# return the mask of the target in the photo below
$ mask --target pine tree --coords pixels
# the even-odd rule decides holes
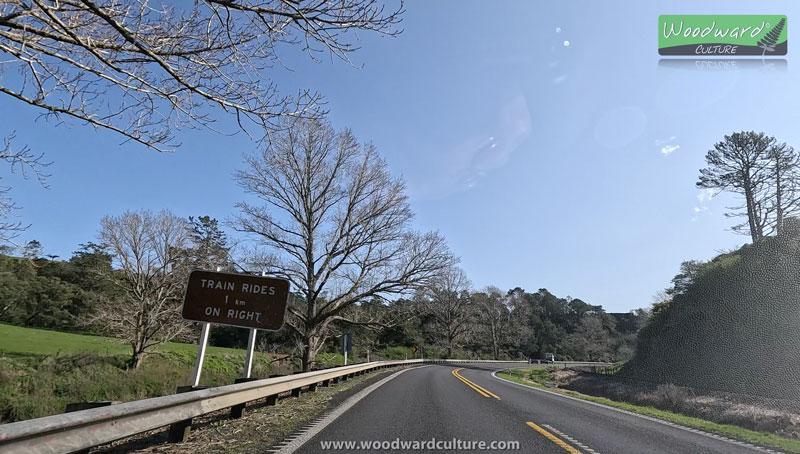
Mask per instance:
[[[717,143],[706,155],[707,167],[700,170],[700,178],[696,184],[698,188],[733,192],[743,197],[745,205],[732,208],[733,212],[725,213],[729,217],[747,216],[747,221],[733,227],[734,232],[750,234],[754,243],[763,237],[767,221],[763,200],[760,196],[765,187],[767,163],[765,159],[768,151],[775,143],[776,138],[752,131],[744,131],[725,136],[723,141]]]
[[[217,220],[208,216],[201,216],[196,218],[189,216],[191,246],[187,252],[187,264],[189,268],[215,271],[218,267],[223,271],[232,271],[230,252],[227,237],[220,228]]]

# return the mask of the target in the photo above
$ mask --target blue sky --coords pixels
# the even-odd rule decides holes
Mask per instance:
[[[572,295],[615,312],[649,305],[655,292],[667,286],[682,260],[710,258],[747,240],[726,230],[733,222],[722,215],[732,200],[723,195],[712,199],[694,187],[706,151],[726,134],[743,129],[761,130],[800,147],[800,115],[796,111],[800,95],[792,57],[794,7],[790,2],[753,4],[748,8],[729,2],[618,2],[614,9],[604,2],[492,2],[408,2],[400,37],[390,38],[360,34],[362,49],[352,56],[354,66],[338,62],[314,63],[301,54],[286,52],[283,57],[292,71],[276,71],[273,78],[286,93],[310,87],[323,93],[334,125],[352,128],[358,137],[376,144],[394,173],[407,179],[417,229],[441,231],[477,289],[487,285],[534,290],[544,287],[561,296]],[[0,99],[0,136],[16,130],[18,143],[44,153],[52,161],[49,191],[13,175],[2,174],[22,208],[19,219],[33,225],[19,240],[39,239],[47,252],[67,258],[79,243],[95,239],[101,216],[131,209],[169,209],[181,216],[206,214],[224,220],[234,215],[234,204],[246,197],[230,178],[244,154],[256,148],[244,135],[222,136],[206,131],[185,131],[179,136],[182,146],[173,154],[160,154],[76,123],[58,125],[38,118],[39,111],[5,97]],[[660,65],[657,50],[657,15],[659,14],[787,14],[790,48],[784,68],[765,62],[734,70]]]

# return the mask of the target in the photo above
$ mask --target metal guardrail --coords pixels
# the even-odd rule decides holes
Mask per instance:
[[[246,382],[107,406],[0,425],[0,454],[65,454],[101,445],[166,426],[179,429],[191,427],[192,418],[229,408],[266,398],[274,403],[278,395],[291,391],[296,392],[305,387],[328,386],[331,382],[387,367],[427,364],[460,364],[475,363],[528,364],[528,361],[469,360],[438,359],[378,361]]]
[[[0,425],[0,453],[16,453],[45,454],[68,453],[100,445],[158,428],[190,420],[195,417],[238,405],[309,386],[356,375],[381,368],[419,363],[423,360],[380,361],[235,384],[148,399]]]
[[[105,444],[165,426],[178,429],[191,427],[192,418],[250,402],[279,395],[290,391],[295,392],[305,387],[328,386],[330,382],[383,368],[426,363],[443,364],[484,363],[528,363],[526,361],[458,360],[418,360],[378,361],[265,379],[118,404],[0,425],[0,453],[41,454],[64,454]]]

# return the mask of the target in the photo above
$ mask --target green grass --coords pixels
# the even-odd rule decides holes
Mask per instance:
[[[99,336],[68,333],[3,324],[0,324],[0,352],[13,353],[49,355],[63,353],[91,352],[110,356],[128,354],[130,346],[117,339]],[[159,347],[156,351],[161,352],[183,353],[188,352],[196,355],[197,344],[168,343]],[[206,353],[223,354],[223,353],[244,355],[244,351],[228,348],[209,346]]]
[[[198,347],[192,344],[170,343],[160,346],[157,350],[158,354],[148,355],[138,369],[129,371],[126,367],[130,347],[115,339],[20,327],[0,324],[0,423],[29,419],[63,412],[67,403],[98,400],[129,401],[175,393],[177,387],[191,382]],[[208,347],[200,383],[203,386],[217,386],[231,383],[242,374],[245,352],[237,349]],[[257,352],[254,358],[253,376],[265,377],[274,372],[269,355]]]
[[[637,413],[714,433],[765,446],[776,448],[793,453],[800,453],[800,440],[782,437],[774,434],[759,432],[731,425],[717,423],[694,417],[646,406],[641,406],[583,394],[577,392],[543,386],[550,381],[550,374],[553,368],[543,368],[542,367],[520,370],[510,370],[499,372],[498,376],[516,383],[557,393]]]

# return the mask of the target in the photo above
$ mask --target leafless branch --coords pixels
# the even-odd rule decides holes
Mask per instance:
[[[13,144],[16,134],[12,132],[4,139],[2,148],[0,148],[0,160],[5,162],[9,167],[12,173],[19,173],[23,178],[27,179],[32,176],[36,178],[43,187],[48,188],[47,181],[48,175],[44,173],[44,169],[52,163],[45,161],[42,154],[35,154],[26,146],[14,148]],[[22,223],[11,219],[15,210],[19,208],[10,196],[11,186],[0,185],[0,243],[13,243],[13,239],[22,231],[28,227]]]
[[[100,239],[113,258],[115,269],[103,272],[103,277],[124,291],[125,297],[116,301],[110,301],[99,310],[93,321],[106,332],[127,341],[132,347],[131,363],[134,368],[138,366],[142,356],[150,352],[152,348],[183,334],[190,326],[180,317],[180,300],[186,280],[185,271],[178,267],[189,239],[188,229],[185,220],[165,211],[157,214],[147,211],[137,212],[127,212],[117,217],[106,216],[102,221]]]
[[[299,294],[296,304],[290,306],[290,326],[305,339],[304,366],[308,366],[326,338],[328,325],[334,320],[347,317],[342,313],[349,307],[377,298],[402,294],[422,285],[439,271],[455,262],[442,237],[435,233],[419,234],[408,229],[412,218],[403,181],[390,176],[384,162],[371,144],[359,144],[349,131],[335,132],[327,122],[320,119],[287,120],[286,127],[277,132],[263,152],[246,158],[246,168],[236,173],[236,178],[242,187],[262,201],[263,205],[239,204],[240,214],[231,224],[239,231],[251,235],[257,246],[263,249],[261,267],[271,274],[288,279]]]
[[[181,128],[213,127],[215,108],[232,114],[244,132],[262,131],[267,135],[279,127],[278,118],[320,115],[321,95],[305,89],[293,97],[281,94],[269,75],[273,67],[283,64],[277,51],[297,44],[314,59],[322,51],[349,62],[349,54],[356,50],[355,31],[364,30],[385,35],[397,35],[403,4],[388,10],[378,0],[306,1],[282,0],[205,0],[189,3],[143,0],[5,0],[0,6],[0,92],[21,102],[41,108],[47,117],[70,117],[102,129],[111,130],[128,140],[162,151],[175,149],[174,132]],[[20,77],[2,78],[3,73],[19,72]]]

